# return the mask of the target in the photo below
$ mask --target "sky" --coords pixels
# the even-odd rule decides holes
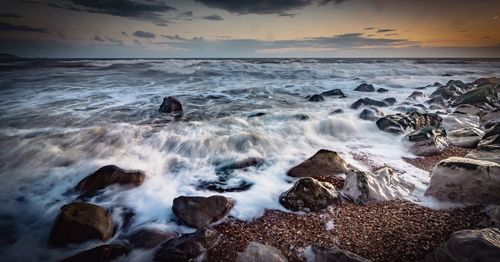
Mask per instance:
[[[307,57],[491,57],[500,58],[500,0],[463,1],[459,0],[237,0],[29,0],[0,0],[0,53],[8,53],[23,57],[76,58],[184,58]]]

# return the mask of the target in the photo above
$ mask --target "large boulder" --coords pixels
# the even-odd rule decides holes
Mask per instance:
[[[479,117],[475,115],[464,114],[456,113],[452,113],[447,115],[442,116],[443,120],[442,121],[442,125],[444,129],[448,132],[462,128],[478,128],[480,127],[479,122]]]
[[[360,84],[357,88],[356,86],[355,91],[366,92],[374,92],[375,90],[374,86],[370,84],[364,83]]]
[[[183,223],[194,228],[201,228],[219,220],[225,217],[235,205],[235,201],[233,199],[218,195],[207,197],[201,197],[197,196],[191,197],[185,196],[181,196],[174,199],[172,208],[173,212],[179,219]]]
[[[129,249],[127,247],[120,245],[112,244],[110,245],[102,245],[82,252],[70,257],[63,259],[62,262],[86,262],[90,261],[95,262],[107,262],[114,261],[121,257],[125,256],[129,253]]]
[[[498,101],[498,94],[500,89],[500,85],[486,85],[477,88],[468,92],[463,94],[455,99],[452,104],[452,106],[456,106],[464,104],[474,104],[489,103],[493,103]]]
[[[351,106],[352,109],[357,109],[362,106],[370,106],[385,107],[389,106],[389,104],[383,101],[374,100],[369,98],[361,98],[354,102]]]
[[[293,211],[313,211],[313,212],[321,210],[331,205],[340,205],[341,203],[340,195],[335,188],[335,186],[327,182],[322,182],[312,178],[307,177],[296,181],[292,188],[280,195],[279,202],[285,207]]]
[[[307,262],[334,262],[332,261],[339,262],[368,262],[371,260],[366,259],[346,250],[343,250],[336,246],[335,245],[329,248],[322,247],[317,245],[313,245],[310,249],[306,249],[306,254]]]
[[[372,201],[381,201],[407,198],[414,189],[414,185],[410,184],[400,177],[391,169],[386,167],[372,173],[371,172],[357,171],[351,171],[347,173],[342,192],[343,196],[347,197],[356,203],[363,204]]]
[[[86,203],[75,202],[66,205],[62,207],[50,234],[49,242],[53,245],[58,246],[62,246],[71,243],[79,243],[94,239],[106,240],[112,237],[113,235],[114,226],[111,213],[107,210],[97,205]]]
[[[461,81],[457,80],[450,80],[446,85],[440,86],[430,95],[431,98],[438,97],[440,97],[446,100],[454,99],[466,92],[474,87],[472,84],[466,84]]]
[[[182,113],[183,109],[181,102],[176,98],[172,96],[169,96],[164,98],[162,104],[160,105],[159,112],[166,113],[170,113],[177,114]]]
[[[447,134],[448,140],[451,145],[459,147],[470,148],[476,147],[481,140],[481,136],[482,137],[484,133],[481,129],[472,127],[468,128],[462,128],[450,131]]]
[[[446,133],[443,128],[424,127],[407,135],[407,140],[411,143],[410,148],[410,152],[418,156],[425,156],[438,154],[444,151],[449,146],[447,138]]]
[[[436,165],[431,175],[430,184],[424,195],[433,196],[442,201],[446,201],[460,203],[483,204],[496,204],[500,203],[500,165],[493,162],[472,159],[459,157],[451,157],[440,162]]]
[[[349,165],[337,152],[321,149],[315,155],[294,167],[288,171],[287,175],[293,177],[308,177],[329,176],[347,172],[349,169]]]
[[[165,242],[157,252],[154,257],[154,261],[163,261],[167,262],[174,261],[197,261],[194,259],[201,257],[208,251],[217,245],[220,239],[220,235],[214,230],[207,228],[202,228],[193,233],[183,235]]]
[[[500,123],[495,123],[488,129],[486,131],[482,137],[482,139],[479,143],[477,148],[469,152],[465,157],[470,158],[494,162],[500,165]]]
[[[281,251],[274,247],[267,245],[262,244],[255,242],[250,242],[244,252],[238,254],[236,261],[239,262],[284,262],[289,261],[284,256]]]
[[[114,165],[108,165],[99,169],[79,182],[76,187],[76,190],[80,191],[83,196],[90,196],[95,194],[99,191],[111,185],[119,185],[127,188],[131,188],[140,186],[144,181],[146,176],[145,176],[144,172],[135,170],[125,170],[118,167]]]
[[[486,229],[474,230],[465,230],[454,232],[445,243],[430,253],[424,260],[428,262],[439,262],[443,261],[458,262],[475,262],[482,261],[487,262],[500,261],[500,229],[494,228],[484,228]]]
[[[138,230],[130,234],[127,238],[132,247],[137,248],[147,249],[151,249],[171,239],[178,237],[179,233],[162,231],[157,229],[151,229],[144,229]]]
[[[334,96],[345,97],[345,94],[341,91],[343,90],[338,89],[334,89],[332,90],[326,91],[321,93],[321,95],[326,96]]]
[[[378,119],[376,123],[379,129],[387,132],[401,134],[407,132],[411,132],[419,129],[423,127],[434,127],[438,128],[442,126],[441,125],[442,117],[436,114],[425,114],[417,112],[412,112],[412,113],[389,115]]]

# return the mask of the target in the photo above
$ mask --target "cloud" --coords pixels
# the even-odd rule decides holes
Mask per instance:
[[[19,18],[23,17],[23,16],[13,13],[0,13],[0,17],[5,18]]]
[[[103,42],[104,42],[106,41],[99,36],[94,36],[96,37],[92,38],[94,41]]]
[[[297,9],[300,9],[312,3],[312,0],[263,0],[259,1],[237,0],[195,0],[209,7],[222,9],[232,13],[241,14],[273,14],[286,13],[286,11]]]
[[[299,14],[289,13],[281,13],[279,14],[278,15],[278,16],[287,17],[293,18],[294,17],[298,15]]]
[[[27,32],[44,33],[48,33],[50,32],[46,29],[42,28],[37,28],[29,26],[21,25],[16,25],[0,21],[0,31],[8,31]]]
[[[193,12],[191,11],[186,11],[180,14],[179,13],[179,17],[193,17]]]
[[[388,34],[385,34],[385,36],[396,36],[400,34],[397,33],[392,33]]]
[[[379,33],[393,32],[397,30],[394,29],[380,29],[376,32]]]
[[[118,44],[123,45],[123,41],[121,40],[108,37],[105,38],[110,42],[114,44]]]
[[[181,37],[178,35],[162,35],[160,36],[169,40],[178,41],[188,41],[189,39],[182,37]]]
[[[221,21],[225,19],[218,15],[210,15],[208,16],[204,16],[203,19],[215,21]]]
[[[124,36],[128,36],[128,33],[124,31],[123,31],[120,33]]]
[[[142,44],[139,40],[135,39],[134,42],[136,44],[142,45]]]
[[[348,0],[320,0],[318,4],[318,5],[322,6],[320,5],[325,5],[331,3],[335,4],[339,4],[350,1]]]
[[[140,30],[133,32],[133,34],[134,36],[142,38],[154,38],[157,36],[153,33]]]
[[[364,30],[372,30],[376,28],[373,27],[368,27],[366,28],[362,29]]]

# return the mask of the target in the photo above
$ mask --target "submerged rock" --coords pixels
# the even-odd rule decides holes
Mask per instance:
[[[387,132],[396,133],[402,134],[408,131],[414,131],[419,129],[423,127],[432,127],[439,128],[441,125],[442,117],[436,114],[425,114],[417,112],[412,112],[412,113],[389,115],[378,119],[376,123],[379,129]]]
[[[112,237],[113,235],[114,226],[111,214],[105,209],[97,205],[86,203],[75,202],[70,204],[64,205],[61,210],[52,229],[49,240],[52,245],[61,246],[71,243],[79,243],[94,239],[106,240]]]
[[[243,169],[248,167],[264,165],[265,161],[263,158],[251,157],[242,160],[224,163],[220,165],[216,168],[216,172],[225,172],[238,169]]]
[[[408,99],[415,100],[418,98],[416,97],[424,97],[424,93],[420,91],[415,91],[411,93],[408,97]]]
[[[326,96],[336,96],[345,97],[345,94],[341,91],[343,90],[338,89],[334,89],[332,90],[326,91],[321,93],[321,95]]]
[[[126,256],[130,252],[129,249],[121,245],[112,244],[110,245],[102,245],[82,252],[70,257],[63,259],[62,262],[90,262],[88,261],[97,262],[105,262],[114,261],[121,257]]]
[[[356,86],[355,91],[366,92],[374,92],[375,90],[374,86],[370,84],[364,83],[360,84],[357,88]]]
[[[433,196],[442,201],[446,201],[458,203],[485,204],[496,204],[500,203],[500,165],[493,162],[457,157],[451,157],[440,162],[436,165],[431,175],[430,185],[424,194],[428,196]]]
[[[347,172],[349,169],[349,165],[337,152],[331,151],[324,149],[320,149],[315,155],[294,167],[288,171],[287,175],[293,177],[308,177],[329,176]]]
[[[351,106],[352,109],[357,109],[362,106],[372,106],[383,107],[387,107],[388,105],[389,104],[383,101],[374,100],[369,98],[361,98],[354,102]]]
[[[321,102],[325,100],[324,97],[318,94],[315,94],[313,95],[309,97],[308,96],[308,101],[313,102]]]
[[[321,247],[317,245],[313,245],[310,250],[311,254],[307,254],[307,262],[334,262],[332,261],[340,262],[368,262],[371,260],[366,259],[355,254],[349,251],[341,249],[335,245],[329,248]]]
[[[372,201],[381,201],[399,199],[406,199],[414,188],[414,185],[408,183],[397,175],[392,169],[386,167],[372,173],[361,171],[350,171],[347,173],[342,192],[343,195],[349,198],[356,203],[363,204]]]
[[[391,106],[395,104],[397,100],[395,98],[389,97],[391,98],[386,98],[381,101],[385,102],[387,105]]]
[[[176,98],[172,96],[169,96],[164,98],[162,103],[159,109],[159,112],[166,113],[182,113],[183,110],[181,102]]]
[[[226,216],[234,206],[235,203],[233,199],[218,195],[207,197],[200,197],[196,196],[192,197],[182,196],[175,198],[173,201],[172,211],[181,221],[183,223],[191,227],[200,228],[220,220]]]
[[[174,232],[167,232],[156,229],[142,229],[132,233],[127,237],[128,241],[134,248],[151,249],[171,239],[175,238],[179,236],[179,234]]]
[[[292,188],[280,195],[279,202],[285,207],[293,211],[318,211],[326,208],[331,205],[340,205],[341,203],[340,195],[335,188],[335,186],[327,182],[322,182],[312,178],[307,177],[296,181]]]
[[[384,88],[380,88],[376,90],[377,92],[382,93],[384,93],[390,91]]]
[[[118,185],[130,188],[141,186],[144,181],[146,176],[142,171],[132,170],[125,170],[118,167],[114,165],[109,165],[101,168],[96,171],[79,182],[76,189],[82,193],[82,196],[89,196],[93,195],[99,191],[111,185]]]
[[[440,153],[449,147],[448,141],[446,136],[446,132],[441,128],[438,129],[433,127],[424,127],[407,135],[407,140],[411,143],[410,147],[410,151],[414,154],[418,156],[423,156],[434,155]]]
[[[241,253],[239,253],[236,262],[284,262],[288,261],[281,251],[274,247],[267,245],[262,244],[255,242],[250,242],[246,249]]]
[[[364,120],[375,121],[379,119],[379,118],[383,116],[383,113],[375,109],[364,109],[360,112],[359,117],[359,118]]]
[[[496,228],[484,228],[486,229],[472,230],[465,230],[454,232],[445,243],[430,253],[424,260],[428,262],[439,262],[444,261],[457,262],[496,261],[500,261],[500,230]]]
[[[339,114],[344,113],[344,110],[342,109],[337,109],[333,110],[330,114],[332,115],[333,114]]]
[[[218,244],[220,237],[219,233],[217,231],[207,228],[202,228],[191,234],[186,234],[168,241],[164,243],[155,255],[154,261],[163,261],[167,262],[174,261],[193,261],[197,258],[203,255]]]

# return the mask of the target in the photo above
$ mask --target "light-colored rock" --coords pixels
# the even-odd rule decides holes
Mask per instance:
[[[274,247],[254,242],[250,242],[244,252],[238,254],[236,261],[239,262],[284,262],[289,261],[284,256],[281,251]]]
[[[500,164],[500,147],[498,146],[484,146],[479,148],[478,148],[471,151],[466,155],[466,159],[467,158],[492,162],[499,164]]]
[[[453,113],[443,116],[442,126],[448,133],[454,130],[460,129],[463,128],[479,128],[479,117],[475,115],[463,114],[456,113]]]
[[[412,153],[418,156],[425,156],[438,154],[447,149],[449,145],[446,133],[442,128],[424,127],[407,135],[407,140],[411,143],[409,148]]]
[[[433,196],[440,200],[459,203],[484,204],[500,204],[500,165],[493,162],[472,159],[459,157],[451,157],[440,162],[436,165],[432,173],[429,187],[424,194],[428,196]]]
[[[374,172],[374,173],[359,171],[350,171],[347,173],[342,194],[347,197],[358,203],[365,203],[371,201],[380,201],[398,199],[406,199],[414,189],[414,185],[410,184],[400,177],[391,169],[386,167]]]
[[[293,211],[319,211],[331,205],[339,205],[341,202],[340,196],[333,184],[326,182],[322,182],[315,179],[307,177],[299,180],[287,191],[280,195],[279,202],[285,207]]]
[[[470,128],[462,128],[450,131],[447,134],[448,142],[452,145],[459,147],[470,148],[476,147],[481,140],[481,137],[485,134],[483,133],[485,132],[478,128],[472,127],[468,127]]]

